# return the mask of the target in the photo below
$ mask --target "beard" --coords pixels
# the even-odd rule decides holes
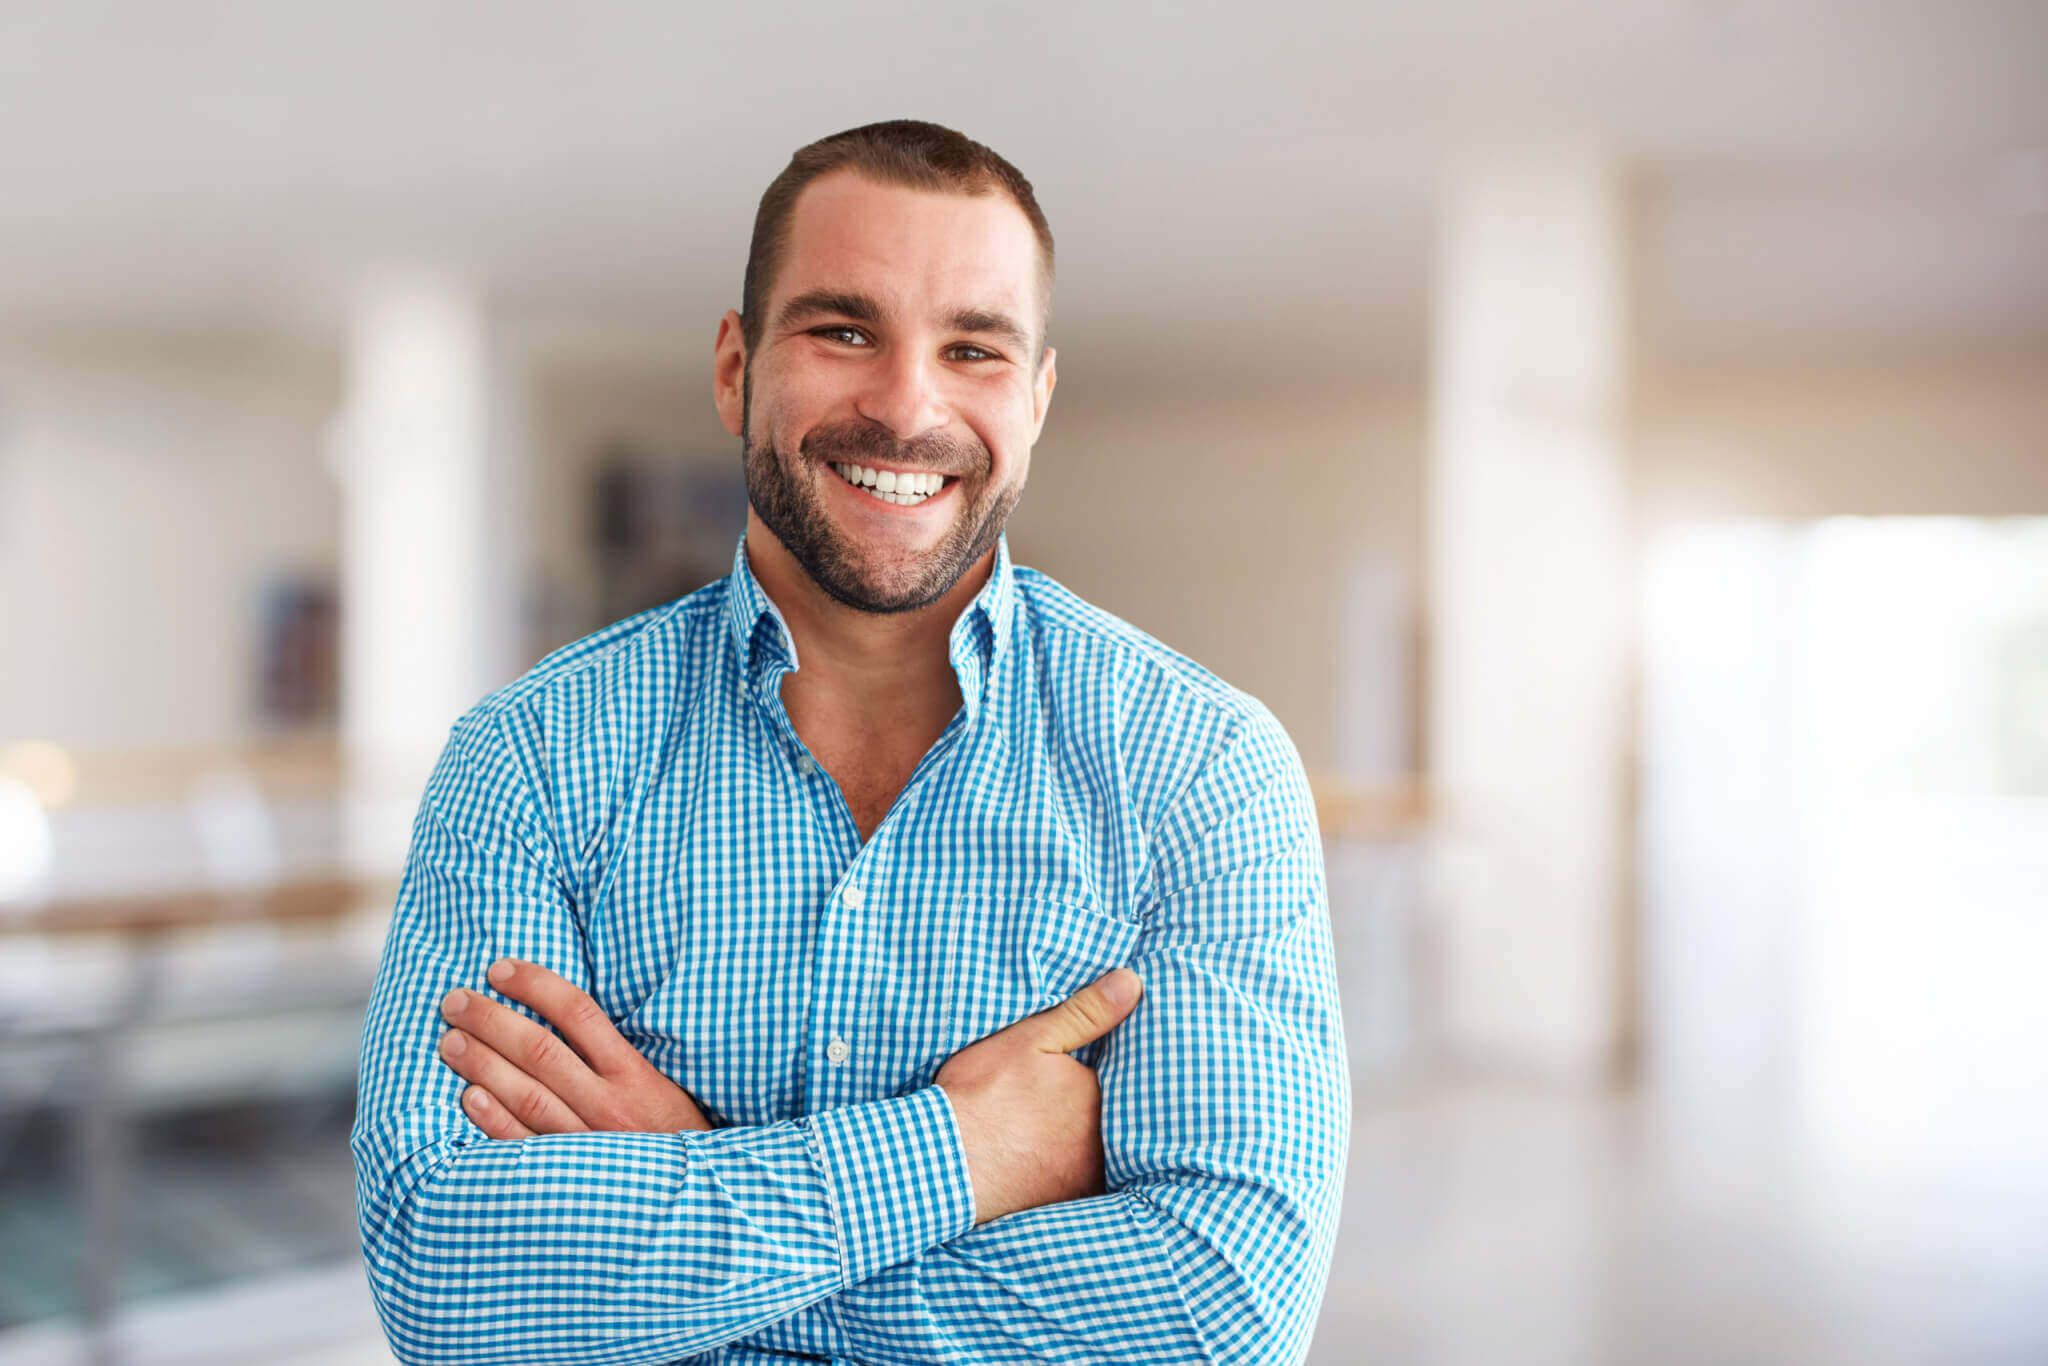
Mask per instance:
[[[983,442],[937,434],[902,443],[876,423],[857,421],[813,428],[802,440],[794,458],[777,449],[772,438],[756,446],[751,437],[751,373],[743,376],[742,454],[749,501],[756,514],[821,589],[838,602],[865,613],[890,614],[917,610],[940,600],[998,540],[1021,494],[1021,484],[997,486],[990,481],[993,460]],[[828,515],[818,481],[840,478],[830,467],[837,463],[935,470],[953,477],[958,488],[948,488],[959,508],[937,544],[924,552],[885,554],[848,536]]]

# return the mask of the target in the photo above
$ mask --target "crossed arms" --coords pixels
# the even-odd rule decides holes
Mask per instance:
[[[487,964],[511,954],[587,982],[570,896],[504,740],[483,716],[460,725],[427,789],[366,1027],[355,1149],[365,1261],[392,1347],[404,1362],[664,1363],[730,1343],[888,1363],[1036,1360],[1283,1361],[1299,1359],[1321,1298],[1340,1188],[1348,1105],[1316,832],[1297,758],[1271,718],[1250,718],[1161,821],[1133,966],[1145,984],[1145,1002],[1108,1038],[1099,1066],[1104,1193],[1042,1205],[974,1226],[974,1185],[955,1109],[939,1086],[774,1124],[711,1130],[561,1132],[494,1142],[461,1113],[462,1080],[437,1060],[441,999],[453,984],[484,984]]]

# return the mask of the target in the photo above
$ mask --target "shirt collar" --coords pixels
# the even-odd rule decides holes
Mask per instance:
[[[741,533],[728,580],[726,603],[728,626],[740,673],[757,696],[777,688],[782,674],[800,668],[795,643],[784,617],[754,576],[747,560],[745,532]],[[986,683],[1003,655],[1015,606],[1014,578],[1006,533],[999,534],[990,578],[950,630],[948,650],[970,718],[978,714],[985,699]]]

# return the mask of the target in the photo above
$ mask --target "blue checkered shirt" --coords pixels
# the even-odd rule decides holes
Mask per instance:
[[[368,1280],[393,1350],[404,1363],[899,1363],[1297,1361],[1305,1351],[1326,1278],[1340,1196],[1350,1109],[1318,831],[1299,756],[1266,707],[998,549],[991,578],[949,634],[963,704],[865,844],[838,789],[793,730],[778,685],[799,663],[787,625],[748,567],[743,536],[729,577],[562,648],[458,720],[425,790],[365,1026],[354,1155]],[[542,963],[588,991],[631,1044],[699,1099],[714,1128],[680,1133],[579,1133],[487,1140],[458,1105],[464,1082],[438,1058],[439,1000],[455,984],[489,992],[484,968],[501,955]],[[1057,1001],[1119,963],[1136,969],[1147,990],[1131,1018],[1077,1055],[1099,1069],[1107,1193],[976,1223],[960,1136],[935,1072],[958,1049]]]

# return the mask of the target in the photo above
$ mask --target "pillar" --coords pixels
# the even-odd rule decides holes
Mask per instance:
[[[517,379],[500,354],[480,293],[463,281],[429,274],[379,280],[355,297],[349,320],[344,406],[335,430],[335,462],[342,486],[342,734],[349,784],[345,837],[350,863],[361,874],[386,874],[402,866],[416,803],[452,723],[484,694],[515,676],[522,664],[520,614],[524,569],[523,507],[527,465]]]
[[[1447,160],[1435,245],[1428,509],[1430,650],[1427,761],[1440,827],[1436,914],[1440,1038],[1455,1056],[1526,1072],[1593,1079],[1613,1066],[1626,1015],[1625,893],[1632,549],[1629,534],[1624,452],[1627,216],[1619,167],[1601,145],[1568,134],[1510,131],[1468,140]]]

